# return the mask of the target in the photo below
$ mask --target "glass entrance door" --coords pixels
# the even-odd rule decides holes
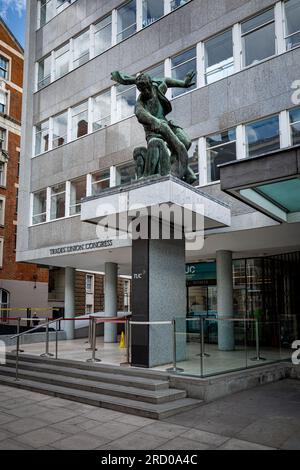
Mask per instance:
[[[188,286],[188,307],[187,316],[191,317],[194,316],[215,316],[217,312],[217,286]]]

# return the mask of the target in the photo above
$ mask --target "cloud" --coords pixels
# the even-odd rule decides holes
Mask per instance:
[[[26,0],[0,0],[0,16],[4,18],[4,19],[7,18],[8,10],[10,10],[15,13],[17,13],[19,17],[21,17],[26,8]]]

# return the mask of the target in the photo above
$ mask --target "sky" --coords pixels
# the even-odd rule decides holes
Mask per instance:
[[[6,23],[12,32],[18,40],[24,48],[24,38],[25,22],[26,0],[0,0],[0,16]]]

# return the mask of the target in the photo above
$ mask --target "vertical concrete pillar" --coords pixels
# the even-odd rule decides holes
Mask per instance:
[[[75,317],[75,273],[76,273],[75,269],[70,267],[66,267],[65,270],[65,317],[70,318]],[[65,321],[65,328],[66,336],[68,340],[74,339],[75,326],[73,321]]]
[[[106,317],[113,317],[117,316],[117,295],[118,273],[118,265],[114,263],[105,263],[105,283],[104,292],[105,314]],[[112,324],[106,323],[104,327],[104,343],[117,343],[117,324]]]
[[[219,251],[216,253],[217,265],[217,296],[218,318],[222,319],[231,318],[233,317],[233,281],[232,258],[232,252],[228,251]],[[218,342],[219,350],[226,351],[234,350],[234,323],[229,321],[218,321]]]

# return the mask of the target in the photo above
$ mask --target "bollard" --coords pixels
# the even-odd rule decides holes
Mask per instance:
[[[185,370],[177,367],[176,354],[176,320],[174,319],[173,318],[172,323],[173,329],[172,327],[173,335],[172,334],[173,339],[172,343],[173,349],[173,366],[170,368],[166,370],[169,372],[182,372]]]
[[[47,323],[46,328],[46,346],[45,353],[41,354],[40,357],[53,357],[53,354],[49,352],[49,323]]]
[[[126,356],[126,361],[121,363],[120,365],[126,366],[130,365],[130,323],[128,319],[126,317],[125,328],[125,338]]]
[[[260,349],[259,332],[259,323],[257,319],[255,322],[255,326],[256,344],[256,357],[252,358],[251,357],[251,361],[264,361],[267,359],[262,357],[261,357],[260,353]]]
[[[93,318],[92,327],[92,357],[85,362],[89,362],[94,363],[101,362],[101,359],[96,358],[96,331],[97,323],[96,318]]]

